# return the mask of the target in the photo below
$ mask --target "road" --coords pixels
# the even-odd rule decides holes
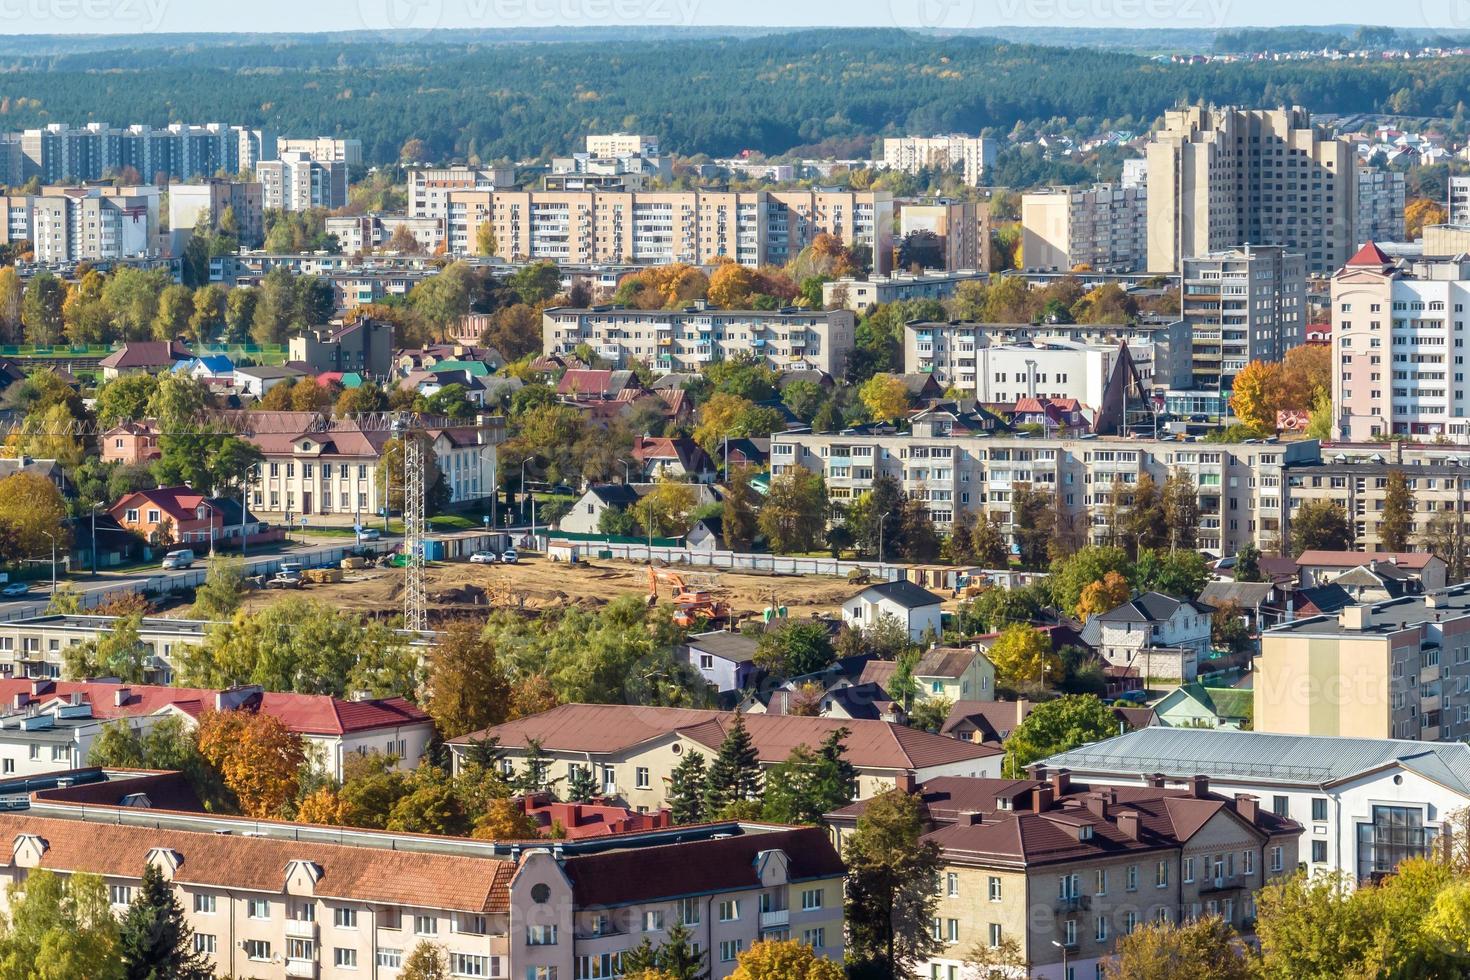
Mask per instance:
[[[150,569],[76,577],[58,580],[84,596],[129,591],[163,592],[199,583],[205,574],[206,562],[202,555],[192,568],[179,570]],[[318,541],[293,545],[257,556],[246,555],[246,571],[251,575],[274,572],[283,561],[296,561],[309,568],[334,563],[357,546],[354,538],[342,537],[333,542]],[[44,614],[50,600],[50,584],[38,582],[26,596],[0,601],[0,622]],[[401,537],[386,536],[378,540],[364,543],[364,547],[379,553],[391,551],[401,543]],[[85,608],[94,604],[83,602]]]

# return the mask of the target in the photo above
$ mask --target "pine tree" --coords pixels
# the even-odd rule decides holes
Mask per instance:
[[[734,725],[729,731],[708,771],[704,794],[705,812],[706,819],[717,817],[730,804],[757,799],[760,791],[760,774],[759,759],[741,715],[736,714]]]
[[[704,954],[695,948],[691,931],[681,922],[677,922],[668,930],[666,940],[658,950],[656,964],[658,969],[678,980],[707,980],[708,972],[703,968]]]
[[[674,769],[671,775],[667,797],[673,823],[679,825],[702,822],[705,814],[703,796],[706,783],[706,769],[704,756],[697,752],[689,752]]]
[[[589,766],[579,765],[572,769],[568,778],[566,795],[569,802],[589,802],[599,795],[597,784]]]
[[[172,889],[159,868],[150,863],[144,870],[140,891],[129,907],[120,928],[119,947],[128,980],[208,980],[214,975],[203,955],[193,949],[192,931],[185,922],[183,910]]]

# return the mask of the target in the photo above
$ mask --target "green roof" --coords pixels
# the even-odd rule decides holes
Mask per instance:
[[[1207,688],[1201,688],[1213,704],[1217,716],[1224,719],[1253,719],[1253,691],[1249,689],[1225,688]]]
[[[648,538],[640,536],[626,536],[558,531],[551,531],[547,535],[550,542],[563,541],[574,543],[600,543],[646,545],[650,543]],[[679,548],[684,546],[684,538],[652,537],[651,542],[654,547],[671,548]]]
[[[447,371],[467,371],[471,377],[485,377],[491,374],[490,368],[483,361],[455,360],[447,360],[436,363],[430,370],[435,373]]]

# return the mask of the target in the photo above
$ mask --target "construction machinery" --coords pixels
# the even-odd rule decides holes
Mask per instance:
[[[675,571],[650,567],[648,571],[648,603],[651,607],[657,603],[659,596],[659,583],[666,583],[672,591],[672,599],[675,609],[672,621],[682,628],[689,628],[702,620],[715,624],[727,622],[733,613],[729,604],[719,599],[709,590],[691,587],[684,577]]]

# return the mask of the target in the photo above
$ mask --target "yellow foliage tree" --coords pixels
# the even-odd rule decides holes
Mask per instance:
[[[697,497],[693,486],[666,477],[648,492],[644,494],[634,506],[634,511],[641,526],[658,536],[680,536],[688,531],[692,523],[692,514],[697,505]]]
[[[1304,344],[1291,349],[1286,353],[1279,372],[1276,395],[1274,401],[1277,410],[1311,411],[1324,396],[1331,398],[1332,359],[1330,346],[1325,344]]]
[[[747,950],[739,955],[736,969],[730,974],[730,980],[843,980],[845,973],[838,963],[816,954],[810,945],[794,940],[771,940],[756,942]]]
[[[880,421],[895,421],[906,417],[909,405],[908,392],[902,381],[893,375],[883,374],[876,374],[863,384],[859,390],[860,399],[874,419]]]
[[[755,271],[732,261],[721,264],[709,278],[707,297],[710,303],[724,309],[736,309],[749,308],[752,294],[759,291],[761,281],[759,274]]]
[[[484,814],[477,818],[472,836],[479,839],[498,840],[530,840],[540,836],[540,826],[525,813],[518,800],[510,798],[491,799]]]
[[[711,396],[707,402],[699,408],[699,421],[693,432],[693,439],[708,452],[713,453],[726,433],[730,432],[740,417],[754,407],[754,403],[742,397],[726,392],[717,392]]]
[[[1046,678],[1061,679],[1061,662],[1052,650],[1048,638],[1040,631],[1025,624],[1016,624],[1005,629],[990,648],[988,654],[1001,680],[1014,687],[1044,685]]]
[[[200,753],[220,772],[226,786],[236,797],[244,814],[253,817],[271,817],[282,813],[296,793],[305,753],[302,739],[274,717],[244,710],[206,711],[200,718],[196,736]]]
[[[1100,580],[1093,581],[1083,588],[1077,607],[1077,616],[1084,621],[1091,617],[1115,608],[1129,599],[1131,591],[1127,581],[1118,571],[1110,571]]]
[[[1262,434],[1274,432],[1276,427],[1276,413],[1281,365],[1252,360],[1236,375],[1229,404],[1236,417],[1246,426]]]
[[[1405,207],[1405,228],[1407,239],[1411,241],[1421,236],[1425,225],[1443,224],[1447,219],[1446,208],[1434,199],[1423,197],[1417,197],[1408,201]]]
[[[295,819],[300,822],[329,826],[345,826],[349,824],[347,817],[347,808],[337,792],[332,787],[323,786],[309,794],[300,802]]]

